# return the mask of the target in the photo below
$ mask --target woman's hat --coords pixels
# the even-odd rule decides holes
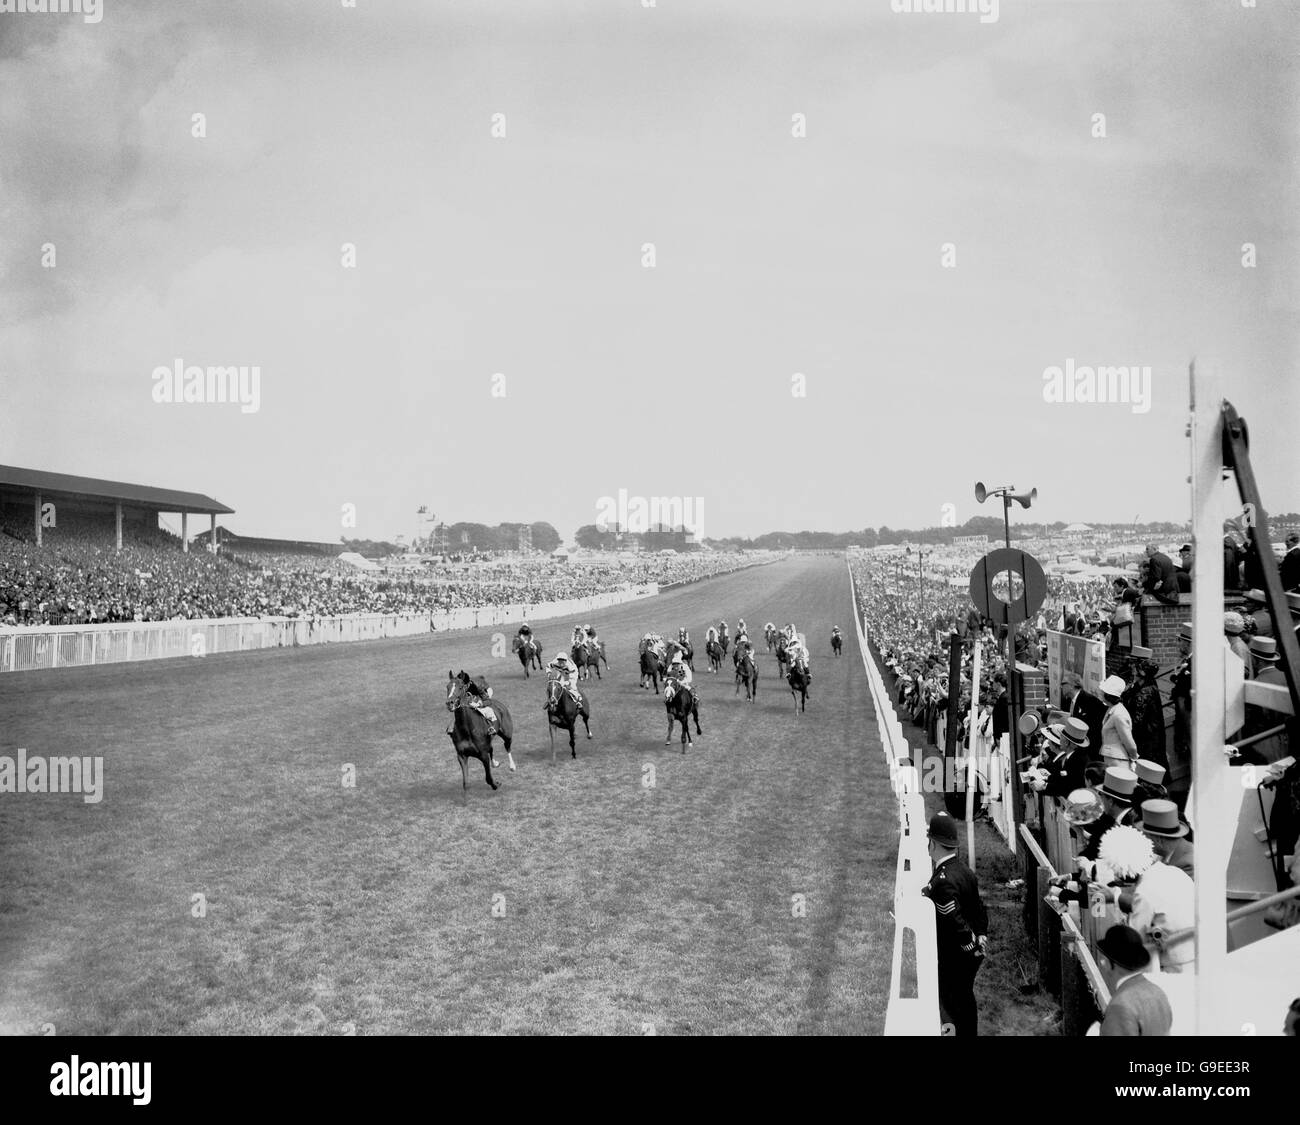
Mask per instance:
[[[1112,799],[1123,804],[1131,804],[1134,790],[1136,786],[1137,776],[1133,771],[1123,767],[1114,766],[1106,768],[1105,779],[1100,792]]]
[[[1177,806],[1173,801],[1161,799],[1153,799],[1142,802],[1140,829],[1145,835],[1166,838],[1178,838],[1187,835],[1188,827],[1179,820]]]
[[[1101,691],[1103,695],[1118,699],[1122,696],[1127,686],[1125,681],[1120,677],[1116,675],[1110,675],[1101,683]]]
[[[1244,629],[1244,621],[1240,614],[1233,611],[1224,612],[1224,632],[1230,635],[1238,635],[1242,633]]]
[[[1104,811],[1101,802],[1094,790],[1084,788],[1071,791],[1066,800],[1064,815],[1069,823],[1080,826],[1090,824],[1099,819]]]
[[[1267,603],[1267,597],[1261,589],[1250,589],[1245,594],[1246,600],[1263,605]]]

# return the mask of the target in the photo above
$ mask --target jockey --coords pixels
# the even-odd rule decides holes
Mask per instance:
[[[764,626],[764,634],[772,634],[777,631],[774,623],[769,621]]]
[[[787,655],[792,668],[797,667],[801,669],[810,681],[811,679],[809,663],[809,653],[796,632],[793,639],[787,642]]]
[[[516,636],[525,643],[532,639],[532,631],[530,626],[526,620],[521,623]]]
[[[575,679],[577,668],[570,657],[561,651],[550,662],[547,667],[549,675],[548,683],[558,683],[562,689],[567,691],[580,706],[583,700],[577,690]],[[551,710],[559,697],[552,698],[552,693],[548,691],[548,699],[543,709]]]
[[[738,633],[735,642],[735,646],[733,652],[733,664],[738,667],[740,659],[746,654],[752,654],[753,648],[752,643],[746,633]]]
[[[586,624],[584,631],[586,635],[586,642],[592,652],[598,651],[600,642],[598,640],[596,631],[590,624]]]
[[[488,724],[490,729],[496,730],[497,722],[497,716],[495,711],[488,703],[492,696],[492,689],[488,686],[483,676],[469,678],[465,688],[465,697],[469,706],[480,713]],[[455,716],[453,712],[447,730],[448,735],[454,733]]]
[[[585,644],[586,637],[582,626],[575,626],[572,635],[572,647],[576,648],[581,647]]]
[[[651,650],[655,652],[658,656],[662,657],[664,649],[663,639],[659,634],[652,632],[648,632],[643,636],[640,646],[640,652],[644,653]]]
[[[690,688],[692,681],[692,675],[689,667],[685,662],[679,649],[675,654],[666,672],[666,683],[664,691],[665,702],[670,702],[679,688]]]
[[[728,636],[728,627],[726,621],[722,620],[719,624],[718,632],[720,641],[726,642]]]
[[[739,641],[740,636],[745,635],[747,632],[746,624],[743,618],[740,618],[738,622],[737,631],[737,644]]]
[[[678,646],[684,650],[690,650],[693,654],[693,648],[690,641],[688,632],[685,627],[679,627],[677,642]]]
[[[706,643],[716,643],[718,638],[717,630],[714,626],[710,625],[707,630],[706,635]]]

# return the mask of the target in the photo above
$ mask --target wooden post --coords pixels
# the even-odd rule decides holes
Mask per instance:
[[[42,544],[42,536],[41,515],[42,501],[40,491],[35,493],[34,519],[35,535],[35,542],[39,548]]]
[[[1050,873],[1044,868],[1038,867],[1036,873],[1037,925],[1038,972],[1040,988],[1054,995],[1059,991],[1059,953],[1058,926],[1055,912],[1045,899],[1050,887]]]
[[[122,506],[120,500],[115,502],[115,520],[116,542],[116,550],[120,552],[122,548]]]
[[[182,544],[183,553],[188,553],[188,540],[187,519],[188,513],[183,511],[181,514]]]
[[[217,543],[217,533],[216,516],[215,512],[210,514],[211,542],[214,555],[216,553]]]
[[[1078,1037],[1085,1034],[1086,1028],[1082,1026],[1082,1015],[1081,1011],[1085,990],[1080,979],[1082,971],[1073,950],[1073,943],[1068,940],[1061,940],[1059,947],[1060,993],[1062,1016],[1061,1033],[1063,1037]]]

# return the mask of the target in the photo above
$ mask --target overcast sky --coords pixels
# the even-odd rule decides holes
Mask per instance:
[[[448,521],[550,520],[567,539],[608,494],[702,497],[704,535],[937,524],[947,502],[961,521],[977,513],[973,481],[1038,486],[1040,520],[1182,519],[1188,517],[1187,370],[1189,359],[1214,360],[1250,430],[1266,508],[1300,509],[1300,463],[1297,7],[1281,3],[1004,1],[994,23],[973,14],[894,14],[887,0],[614,0],[425,2],[266,0],[187,5],[106,1],[99,24],[71,14],[0,13],[0,462],[205,492],[237,510],[226,522],[239,534],[337,540],[342,504],[357,505],[357,536],[410,534],[420,503]],[[260,406],[155,403],[153,370],[183,364],[259,366]],[[1150,406],[1044,402],[1044,369],[1067,364],[1150,366]],[[356,269],[341,266],[342,243],[356,244]],[[642,268],[642,243],[655,244],[656,268]],[[206,114],[206,138],[192,136],[192,114]],[[1245,242],[1256,245],[1257,267],[1242,268]],[[942,244],[955,244],[956,268],[942,266]],[[794,372],[806,376],[806,398],[791,395]],[[792,115],[806,115],[806,137],[792,137]]]

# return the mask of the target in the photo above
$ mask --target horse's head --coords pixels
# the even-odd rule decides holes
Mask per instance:
[[[449,669],[449,679],[447,685],[446,706],[449,711],[454,711],[463,697],[469,681],[463,670],[458,678]]]

